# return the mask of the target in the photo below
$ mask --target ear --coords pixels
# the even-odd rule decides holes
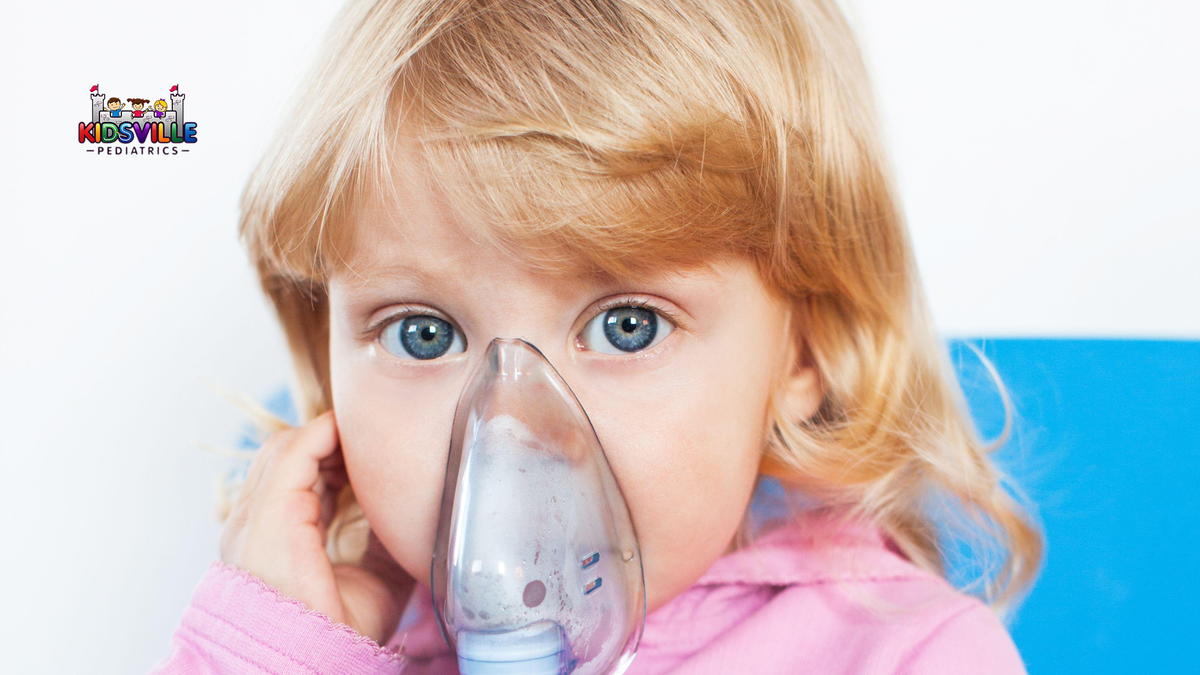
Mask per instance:
[[[816,414],[824,397],[824,388],[817,368],[811,357],[806,341],[798,337],[794,342],[797,357],[791,360],[793,364],[791,371],[782,385],[782,409],[788,411],[789,417],[794,420],[806,420]]]
[[[775,405],[780,415],[789,420],[798,421],[809,419],[817,413],[823,400],[825,392],[821,376],[808,346],[805,327],[797,323],[794,308],[789,308],[784,335],[786,342],[786,357],[780,365],[779,379],[775,383]],[[774,457],[771,453],[764,452],[760,460],[759,473],[787,482],[796,480],[795,470]],[[770,425],[774,424],[774,419],[769,419],[767,432],[771,433]]]
[[[802,322],[802,314],[794,307],[788,307],[784,339],[788,339],[788,352],[785,364],[786,372],[783,376],[783,381],[779,383],[780,409],[786,412],[788,418],[796,421],[808,419],[818,411],[825,394],[822,379],[808,344],[806,327]]]

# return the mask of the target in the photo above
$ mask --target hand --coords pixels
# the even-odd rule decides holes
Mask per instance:
[[[416,582],[393,561],[372,531],[369,535],[369,545],[361,565],[333,564],[325,551],[326,534],[338,492],[347,482],[333,411],[327,411],[301,426],[275,432],[263,443],[253,462],[220,538],[221,559],[226,563],[248,571],[283,593],[383,644],[394,631],[407,598]]]

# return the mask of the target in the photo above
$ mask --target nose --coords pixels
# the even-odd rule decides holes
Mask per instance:
[[[481,369],[490,372],[494,380],[505,385],[496,387],[495,412],[505,412],[518,419],[524,419],[535,428],[541,428],[559,448],[579,448],[588,441],[581,435],[583,431],[594,433],[590,420],[581,403],[563,376],[536,345],[522,338],[510,337],[496,337],[489,343]],[[577,413],[565,416],[574,419],[572,424],[564,424],[564,419],[554,419],[564,415],[564,411],[545,403],[549,400],[563,400],[571,402],[570,408]],[[477,369],[471,381],[481,381],[481,370]]]
[[[543,352],[531,342],[523,338],[513,337],[494,337],[487,347],[485,358],[489,359],[489,366],[495,369],[501,377],[519,378],[523,375],[528,376],[535,364],[537,358],[543,359],[549,364],[549,360]]]
[[[568,356],[564,351],[556,349],[543,350],[540,345],[553,345],[558,343],[548,338],[536,340],[527,333],[523,333],[521,337],[493,337],[485,349],[483,360],[490,360],[489,365],[500,371],[502,375],[517,378],[541,367],[548,366],[560,378],[566,382]]]

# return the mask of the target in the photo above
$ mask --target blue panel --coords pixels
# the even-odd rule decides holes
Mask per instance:
[[[1018,417],[1014,435],[996,457],[1036,503],[1048,538],[1047,566],[1012,625],[1014,637],[1033,673],[1100,673],[1175,672],[1197,667],[1198,659],[1190,649],[1200,629],[1196,614],[1195,576],[1200,570],[1196,520],[1200,505],[1200,341],[1033,339],[970,339],[995,365],[1014,399]],[[1003,423],[1001,405],[976,356],[958,339],[949,344],[976,419],[986,437],[995,437]]]
[[[264,408],[290,424],[298,425],[298,415],[287,386],[281,386],[262,402]],[[245,449],[256,449],[262,444],[265,434],[251,423],[247,423],[243,426],[243,430],[238,442],[238,447]]]

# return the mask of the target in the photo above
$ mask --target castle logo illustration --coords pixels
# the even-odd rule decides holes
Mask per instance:
[[[184,120],[184,96],[177,84],[170,87],[168,94],[170,104],[164,99],[106,97],[97,84],[90,88],[92,107],[91,122],[79,122],[78,142],[88,146],[85,150],[101,155],[176,155],[181,152],[189,152],[188,145],[196,142],[196,123]]]

